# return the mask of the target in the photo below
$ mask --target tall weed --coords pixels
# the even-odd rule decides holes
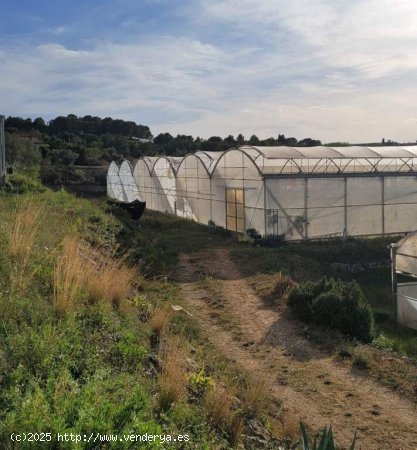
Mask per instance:
[[[115,251],[110,252],[102,248],[93,248],[90,244],[75,237],[66,237],[62,244],[62,252],[56,263],[54,274],[54,304],[59,311],[68,313],[75,308],[78,301],[87,301],[91,303],[109,305],[120,307],[133,291],[138,280],[136,269],[128,265],[126,256],[117,256]]]
[[[161,372],[159,376],[159,386],[160,390],[159,397],[159,406],[161,410],[166,410],[170,408],[172,404],[184,398],[186,394],[187,385],[187,381],[185,365],[185,361],[187,354],[183,339],[179,336],[170,335],[162,344],[160,352],[161,368]]]
[[[6,228],[6,237],[8,246],[7,250],[9,255],[11,264],[10,283],[13,292],[21,293],[25,293],[31,282],[36,271],[33,266],[31,259],[34,253],[36,239],[41,223],[41,209],[33,204],[28,200],[19,204],[12,213],[10,222]]]

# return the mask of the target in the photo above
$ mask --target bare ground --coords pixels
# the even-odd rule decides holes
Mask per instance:
[[[271,399],[281,400],[291,414],[302,419],[314,430],[318,430],[331,423],[339,444],[347,447],[356,431],[362,450],[409,449],[417,450],[417,408],[415,404],[360,373],[356,373],[327,354],[306,339],[301,331],[302,324],[290,319],[282,312],[268,308],[241,274],[237,266],[231,259],[227,249],[215,249],[209,252],[191,255],[181,255],[178,274],[185,303],[200,325],[204,335],[218,351],[231,361],[235,362],[238,368],[255,376],[262,374],[270,380]],[[214,273],[222,280],[214,283],[214,287],[208,287],[199,277],[201,271]]]

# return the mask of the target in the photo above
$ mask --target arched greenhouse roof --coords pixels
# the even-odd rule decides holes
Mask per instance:
[[[194,153],[190,153],[184,156],[181,161],[177,168],[176,173],[177,174],[178,174],[181,168],[187,159],[192,158],[194,158],[198,160],[204,168],[205,172],[207,175],[207,177],[210,177],[210,168],[212,164],[213,160],[208,157],[202,152],[198,152]]]
[[[242,146],[238,148],[245,151],[254,150],[264,157],[270,159],[305,158],[309,159],[322,158],[381,158],[388,157],[393,158],[400,157],[417,157],[417,146],[380,146],[376,147],[358,146],[334,147],[325,146],[303,147],[299,147],[277,146],[273,147],[251,146]]]
[[[412,145],[404,146],[345,146],[341,147],[321,146],[308,147],[270,146],[255,146],[245,145],[236,148],[232,148],[225,151],[199,151],[185,155],[184,157],[158,156],[151,157],[145,156],[141,158],[145,163],[152,175],[156,163],[160,160],[166,160],[173,173],[176,175],[183,161],[192,155],[201,161],[210,176],[225,156],[232,151],[240,151],[252,160],[261,175],[310,174],[367,173],[394,172],[417,172],[417,146]]]
[[[163,160],[167,161],[169,166],[174,174],[176,174],[177,170],[183,159],[183,157],[175,157],[163,155],[158,157],[152,158],[153,159],[154,159],[151,171],[153,172],[156,165],[159,161]]]
[[[114,200],[122,202],[126,202],[127,198],[122,185],[119,172],[119,168],[115,162],[112,162],[108,168],[107,177],[107,195]]]
[[[417,171],[417,146],[379,146],[375,147],[363,146],[355,146],[333,147],[328,146],[298,147],[279,146],[273,147],[251,146],[246,145],[237,148],[251,157],[263,175],[291,174],[300,173],[310,174],[331,173],[367,173],[390,172],[404,172]]]

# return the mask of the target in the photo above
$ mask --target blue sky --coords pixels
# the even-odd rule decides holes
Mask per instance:
[[[120,117],[149,125],[154,134],[165,131],[205,136],[243,133],[247,136],[254,134],[264,138],[282,133],[288,136],[320,138],[325,142],[336,140],[355,142],[379,140],[383,137],[403,141],[417,141],[417,26],[417,3],[406,0],[299,0],[292,2],[281,0],[103,0],[17,1],[3,0],[0,18],[0,84],[1,114],[29,117],[43,116],[47,119],[68,113]]]

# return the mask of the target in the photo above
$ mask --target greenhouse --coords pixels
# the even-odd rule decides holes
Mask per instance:
[[[181,157],[143,157],[132,167],[125,161],[119,169],[113,162],[109,168],[108,181],[109,197],[122,198],[128,202],[134,197],[146,202],[147,208],[191,219],[203,224],[214,224],[238,233],[253,229],[263,236],[271,235],[293,240],[326,238],[340,236],[371,236],[403,233],[417,229],[417,146],[386,146],[370,147],[360,146],[338,147],[265,147],[244,146],[221,152],[198,152]]]

